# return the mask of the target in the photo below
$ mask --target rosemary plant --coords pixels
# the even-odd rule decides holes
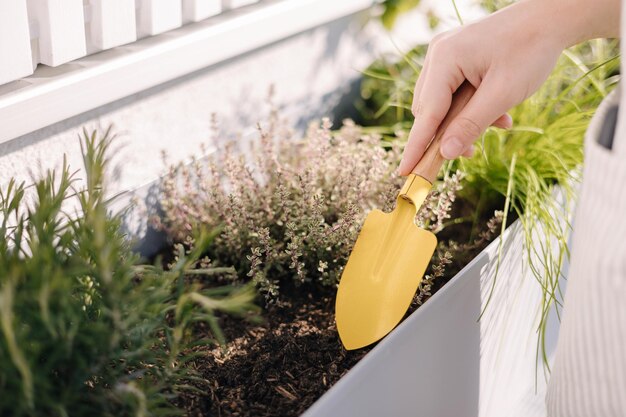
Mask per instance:
[[[0,416],[152,416],[177,414],[176,397],[192,386],[201,387],[207,383],[184,364],[193,357],[191,347],[197,344],[214,343],[220,336],[214,312],[219,311],[241,315],[251,311],[254,294],[248,289],[221,288],[204,289],[187,278],[185,274],[211,240],[211,233],[198,236],[199,250],[180,257],[171,271],[152,265],[142,265],[120,227],[120,216],[108,214],[108,203],[105,197],[105,176],[110,136],[108,132],[102,137],[85,134],[82,140],[86,178],[85,185],[79,187],[76,174],[65,163],[60,171],[49,171],[46,176],[29,187],[12,180],[0,193],[0,376]],[[207,322],[214,330],[213,335],[194,332],[194,322]]]

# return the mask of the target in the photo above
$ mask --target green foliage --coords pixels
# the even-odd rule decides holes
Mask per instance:
[[[472,208],[473,215],[467,218],[474,230],[471,235],[477,235],[487,216],[494,208],[505,209],[505,217],[510,213],[520,218],[525,232],[528,264],[544,292],[540,331],[542,332],[551,307],[556,304],[558,313],[560,305],[559,277],[562,265],[567,256],[567,241],[573,200],[583,158],[583,140],[589,121],[600,102],[616,84],[619,64],[617,43],[613,41],[596,40],[565,51],[559,61],[555,70],[538,92],[510,112],[515,126],[509,130],[490,128],[478,143],[475,155],[470,159],[459,159],[450,166],[466,174],[463,181],[462,204]],[[370,67],[362,84],[362,101],[359,106],[370,129],[388,135],[406,137],[412,123],[410,108],[413,90],[425,52],[425,47],[420,46],[396,62],[381,60]],[[545,242],[558,241],[556,252],[551,251]],[[557,185],[562,197],[557,203],[554,196]]]
[[[441,19],[436,15],[434,11],[430,10],[427,13],[429,28],[432,30],[436,29],[439,25],[441,21]]]
[[[403,13],[407,12],[416,7],[420,4],[420,0],[385,0],[383,3],[384,10],[381,19],[384,25],[388,30],[392,29],[399,15]]]
[[[425,57],[428,45],[421,45],[408,52],[399,61],[395,55],[382,58],[376,61],[365,70],[360,89],[361,99],[357,101],[356,106],[359,110],[362,118],[358,122],[365,126],[374,126],[384,134],[394,136],[396,131],[406,130],[412,121],[411,105],[414,87]]]
[[[161,202],[164,217],[155,219],[158,227],[165,229],[174,241],[194,247],[193,236],[197,228],[223,226],[223,230],[207,253],[216,265],[235,265],[241,280],[252,279],[270,299],[275,299],[282,281],[293,281],[297,284],[312,283],[323,285],[336,284],[366,210],[387,205],[398,185],[398,180],[391,175],[399,156],[398,152],[385,152],[379,145],[379,137],[361,135],[359,128],[350,124],[333,136],[330,129],[328,120],[321,125],[312,125],[304,139],[300,141],[274,110],[266,126],[259,129],[259,138],[241,153],[215,131],[214,143],[220,149],[205,160],[194,159],[191,165],[178,164],[171,167],[162,184]]]
[[[399,16],[404,13],[408,12],[421,4],[421,0],[385,0],[383,3],[383,11],[381,18],[383,25],[387,30],[391,30]],[[480,4],[489,14],[511,4],[514,0],[481,0]],[[431,9],[427,14],[430,29],[436,29],[440,22],[440,18]],[[455,0],[450,0],[456,14],[458,21],[462,26],[463,20]]]
[[[194,159],[190,165],[172,164],[162,183],[161,205],[163,214],[153,220],[159,229],[166,230],[172,240],[194,247],[193,234],[200,227],[223,225],[222,232],[206,254],[217,265],[234,265],[239,273],[239,280],[253,280],[266,295],[268,300],[275,300],[282,285],[288,283],[333,286],[337,284],[366,214],[371,208],[392,209],[403,179],[393,175],[400,158],[398,147],[391,142],[387,151],[380,146],[380,136],[368,134],[348,120],[340,130],[331,132],[328,120],[310,126],[303,139],[295,133],[273,111],[268,123],[259,129],[259,138],[248,147],[237,151],[215,132],[214,143],[219,149],[205,159]],[[451,172],[432,192],[416,219],[420,224],[436,233],[442,230],[459,187],[460,176]]]
[[[489,13],[492,13],[505,7],[515,2],[515,0],[481,0],[480,3],[483,8]]]
[[[100,140],[95,133],[82,138],[86,184],[79,188],[77,178],[65,163],[60,171],[51,171],[31,187],[11,181],[0,195],[0,317],[0,415],[25,416],[151,416],[176,414],[175,402],[178,394],[204,382],[184,364],[192,357],[190,348],[196,344],[213,343],[220,335],[214,312],[219,311],[242,315],[251,310],[254,294],[250,288],[240,289],[226,288],[204,289],[185,276],[213,237],[206,233],[198,238],[198,251],[179,257],[177,264],[168,272],[157,266],[142,265],[121,230],[119,216],[109,214],[104,185],[110,137],[108,133]],[[209,323],[215,331],[212,335],[195,333],[193,324],[199,321]]]
[[[521,221],[524,231],[528,264],[544,293],[540,325],[541,336],[552,306],[556,304],[556,314],[560,315],[562,296],[560,288],[561,269],[568,256],[568,238],[571,228],[570,223],[583,157],[583,140],[590,120],[601,101],[616,84],[619,77],[613,76],[619,68],[618,49],[614,42],[596,41],[564,52],[554,72],[538,92],[511,111],[515,126],[512,130],[489,129],[479,143],[475,157],[466,161],[459,161],[458,167],[467,174],[466,195],[474,197],[478,207],[483,190],[492,190],[505,197],[511,210]],[[543,337],[540,337],[541,352],[545,353]],[[550,250],[549,242],[556,242],[556,250]]]

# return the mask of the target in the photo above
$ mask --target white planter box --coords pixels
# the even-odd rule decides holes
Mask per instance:
[[[183,18],[184,23],[200,21],[212,16],[218,15],[222,10],[221,0],[183,0],[182,6]]]
[[[156,35],[182,26],[182,4],[181,0],[137,0],[137,34],[139,38]]]
[[[27,13],[26,0],[0,1],[0,85],[23,77],[32,74],[33,69],[28,21]]]
[[[322,417],[335,416],[348,417],[413,416],[436,417],[532,417],[545,416],[544,400],[546,383],[543,363],[537,364],[537,331],[541,301],[541,288],[525,264],[524,236],[520,223],[516,222],[507,231],[503,242],[501,262],[492,298],[482,318],[477,321],[490,293],[497,264],[499,239],[497,239],[445,286],[382,341],[305,413],[303,417]],[[553,354],[559,322],[552,316],[547,329],[548,353]]]
[[[137,39],[135,4],[135,0],[89,0],[88,5],[90,6],[91,18],[86,30],[89,49],[102,50],[133,42]]]

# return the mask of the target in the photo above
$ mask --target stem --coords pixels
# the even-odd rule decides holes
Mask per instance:
[[[185,271],[185,275],[193,275],[212,276],[226,274],[236,274],[236,271],[234,267],[214,267],[216,268],[196,269],[189,269]]]
[[[501,231],[499,239],[498,253],[496,267],[492,285],[487,300],[483,309],[479,316],[478,320],[480,321],[490,302],[494,293],[496,281],[499,271],[501,260],[502,250],[504,241],[503,236],[506,229],[508,213],[510,208],[511,199],[514,183],[513,181],[517,154],[513,153],[509,171],[509,179],[507,187],[506,197],[503,218],[501,226]]]
[[[461,26],[462,25],[463,27],[464,23],[456,3],[456,0],[451,0],[456,14],[458,20]]]

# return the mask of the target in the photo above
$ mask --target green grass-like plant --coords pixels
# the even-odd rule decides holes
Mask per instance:
[[[600,40],[565,51],[552,75],[538,92],[511,111],[515,126],[511,130],[489,129],[479,143],[477,155],[469,160],[459,160],[458,167],[468,175],[465,196],[474,195],[479,210],[482,190],[492,190],[505,197],[505,204],[520,220],[524,231],[527,263],[543,292],[538,354],[543,354],[546,365],[544,334],[548,317],[552,308],[559,317],[563,297],[560,288],[563,264],[569,256],[568,244],[576,192],[580,181],[583,158],[583,140],[590,120],[601,101],[616,84],[619,77],[615,75],[619,67],[616,43]],[[556,250],[550,247],[556,241]]]
[[[82,140],[86,179],[83,187],[65,163],[60,171],[51,171],[31,187],[12,181],[0,193],[0,321],[0,416],[152,416],[181,414],[176,408],[177,395],[208,383],[184,365],[194,357],[191,348],[197,344],[214,343],[221,337],[214,312],[219,311],[241,315],[252,310],[253,293],[250,288],[236,289],[229,287],[205,289],[185,276],[211,240],[212,234],[204,234],[196,239],[200,244],[195,252],[180,255],[172,270],[165,270],[159,266],[142,264],[122,230],[120,216],[109,213],[104,184],[111,135],[107,132],[100,140],[97,134],[83,136]],[[193,330],[198,322],[208,323],[213,332],[198,333]]]
[[[383,3],[383,12],[381,16],[381,20],[385,28],[389,30],[392,29],[397,19],[400,15],[409,11],[416,7],[420,4],[421,0],[385,0]]]
[[[563,263],[568,257],[567,241],[571,227],[570,221],[583,159],[583,138],[589,122],[598,105],[617,83],[619,66],[618,47],[615,41],[596,40],[565,51],[552,74],[538,92],[510,112],[515,126],[508,131],[490,127],[478,143],[475,155],[469,159],[461,159],[447,165],[447,169],[459,170],[466,175],[463,180],[462,203],[470,208],[474,214],[458,220],[472,224],[472,236],[479,234],[488,213],[493,213],[494,208],[504,209],[503,231],[512,218],[519,218],[524,228],[527,263],[542,289],[544,297],[539,328],[540,335],[537,354],[545,353],[544,338],[545,325],[553,305],[559,315],[562,296],[559,285]],[[392,140],[397,136],[406,137],[412,123],[410,108],[413,91],[425,53],[425,46],[419,46],[398,60],[391,62],[387,59],[375,63],[366,71],[362,86],[362,101],[358,104],[364,118],[361,122]],[[549,244],[552,240],[558,242],[556,251],[551,250]],[[560,197],[555,201],[557,186]]]

